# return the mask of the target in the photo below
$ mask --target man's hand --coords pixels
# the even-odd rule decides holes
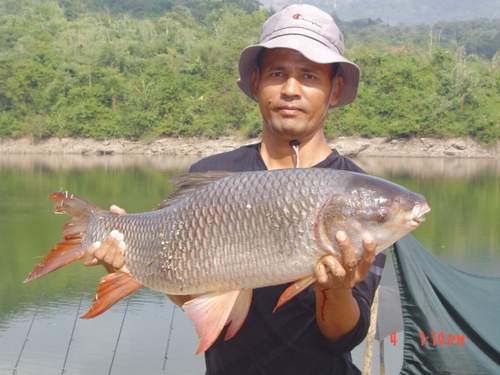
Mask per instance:
[[[336,240],[341,253],[341,258],[338,259],[331,255],[324,256],[318,263],[315,268],[315,274],[317,281],[317,286],[321,289],[351,289],[356,283],[365,279],[375,258],[375,252],[376,246],[372,238],[368,233],[363,236],[363,254],[359,261],[356,260],[355,251],[346,235],[342,230],[336,233]]]
[[[330,255],[325,256],[319,261],[314,270],[317,281],[315,290],[316,300],[316,317],[317,323],[322,333],[331,340],[336,340],[348,333],[356,326],[360,316],[359,305],[352,295],[352,287],[357,283],[365,279],[374,260],[376,245],[370,235],[363,235],[363,254],[360,260],[356,260],[354,248],[344,232],[340,231],[336,234],[336,240],[341,253],[340,260]]]
[[[124,256],[124,252],[126,248],[126,243],[125,245],[123,234],[116,230],[113,230],[102,243],[98,241],[94,243],[87,249],[84,260],[84,265],[91,266],[101,264],[110,272],[114,272],[117,270],[122,269],[125,265]],[[126,214],[126,211],[114,205],[110,206],[110,212],[117,215],[121,215]]]

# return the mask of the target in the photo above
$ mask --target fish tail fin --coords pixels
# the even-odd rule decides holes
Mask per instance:
[[[82,245],[82,241],[86,231],[90,215],[93,213],[107,212],[74,195],[67,192],[55,192],[49,195],[49,199],[57,202],[54,212],[58,214],[66,213],[72,216],[71,220],[64,225],[63,230],[63,240],[56,244],[43,259],[42,262],[35,266],[33,270],[23,282],[26,283],[82,258],[83,258],[86,249]]]
[[[120,300],[131,294],[137,290],[143,287],[143,285],[134,279],[128,272],[118,271],[101,277],[101,281],[98,287],[94,302],[88,312],[80,317],[84,319],[89,319],[99,315],[106,311],[113,305]]]

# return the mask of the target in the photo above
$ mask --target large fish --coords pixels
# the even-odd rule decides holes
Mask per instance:
[[[172,295],[200,295],[182,306],[193,323],[200,338],[198,353],[207,350],[228,323],[225,339],[233,337],[245,321],[254,288],[294,282],[282,295],[277,306],[281,305],[314,282],[313,269],[321,257],[330,254],[340,257],[334,238],[337,231],[344,230],[357,250],[362,249],[362,234],[369,231],[377,245],[376,252],[381,251],[418,226],[429,209],[424,197],[383,179],[357,173],[328,169],[286,169],[232,174],[216,172],[187,175],[179,180],[179,190],[156,211],[118,216],[97,207],[70,193],[60,191],[49,196],[57,203],[55,212],[68,214],[73,217],[64,227],[63,238],[25,280],[30,281],[84,256],[86,250],[94,241],[102,241],[114,228],[123,233],[127,248],[125,254],[125,269],[102,277],[93,306],[83,317],[90,318],[102,313],[117,301],[144,286]]]

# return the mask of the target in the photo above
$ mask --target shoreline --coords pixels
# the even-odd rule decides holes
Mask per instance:
[[[232,150],[243,145],[259,142],[258,138],[249,139],[240,137],[230,136],[217,139],[195,138],[162,138],[149,142],[120,139],[104,140],[65,138],[51,138],[34,142],[31,138],[9,139],[0,139],[0,154],[17,155],[30,154],[53,155],[144,155],[148,156],[159,155],[185,157],[201,157]],[[385,138],[339,137],[329,141],[330,146],[343,155],[350,157],[415,157],[500,159],[500,141],[496,144],[487,146],[469,138],[450,138],[446,139],[424,138],[397,139],[389,140]]]

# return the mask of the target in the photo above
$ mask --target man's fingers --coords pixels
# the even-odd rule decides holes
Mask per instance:
[[[355,251],[350,242],[350,241],[345,232],[339,230],[336,234],[336,240],[338,245],[340,249],[342,261],[342,265],[345,270],[346,274],[346,279],[350,280],[354,278],[356,272],[357,262]]]
[[[89,266],[97,265],[100,261],[94,256],[96,251],[101,246],[101,242],[97,241],[92,244],[87,250],[84,256],[84,265]]]
[[[104,254],[104,256],[102,260],[106,263],[111,265],[113,262],[117,248],[117,245],[119,244],[114,244],[114,245],[109,247],[108,251]]]
[[[363,280],[368,274],[370,268],[374,261],[375,257],[376,244],[370,234],[367,233],[363,235],[363,254],[357,268],[358,278],[359,280]]]
[[[315,276],[318,284],[325,286],[331,287],[335,285],[343,285],[343,280],[346,274],[344,269],[337,259],[330,255],[323,257],[318,263],[315,268]]]
[[[328,277],[326,269],[324,264],[320,261],[316,266],[315,269],[315,275],[318,283],[320,284],[324,284],[328,281]]]
[[[345,277],[346,273],[345,269],[342,266],[337,259],[336,259],[332,256],[326,256],[322,258],[322,262],[325,266],[327,270],[327,272],[329,271],[333,276],[337,278],[341,278]]]
[[[125,267],[125,260],[124,256],[126,247],[123,234],[117,230],[113,230],[102,243],[98,241],[92,244],[85,253],[84,264],[88,266],[91,266],[103,263],[110,273],[116,270]]]
[[[113,258],[112,264],[115,269],[120,269],[125,265],[124,256],[124,252],[126,248],[126,246],[124,242],[123,241],[119,243],[119,245],[117,251],[119,253],[119,257],[118,255],[115,255],[114,260]]]
[[[95,251],[94,256],[100,260],[104,260],[105,256],[111,251],[113,251],[113,255],[115,250],[119,247],[119,243],[123,241],[124,237],[123,234],[116,230],[113,230],[108,236],[99,248]]]
[[[123,209],[115,205],[111,205],[110,208],[110,212],[117,215],[122,215],[126,214],[126,211]]]

